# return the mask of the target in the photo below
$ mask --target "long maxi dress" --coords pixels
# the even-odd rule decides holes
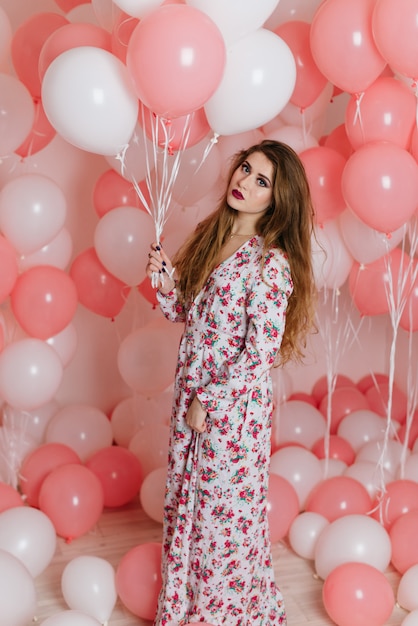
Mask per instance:
[[[267,253],[262,271],[262,237],[256,236],[249,240],[230,257],[216,267],[187,311],[178,302],[175,288],[168,295],[158,294],[161,309],[168,319],[186,323],[178,354],[171,428],[165,508],[162,569],[163,582],[154,626],[185,626],[190,623],[205,622],[213,626],[275,626],[287,624],[283,598],[274,580],[266,507],[270,453],[272,390],[270,371],[280,346],[284,328],[287,303],[293,288],[288,261],[281,251],[274,249]],[[197,434],[184,422],[188,407],[196,394],[207,411],[207,430]]]

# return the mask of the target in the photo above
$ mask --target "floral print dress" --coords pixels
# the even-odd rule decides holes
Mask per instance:
[[[155,626],[185,626],[190,623],[205,622],[214,626],[276,626],[286,624],[283,598],[274,581],[266,507],[267,499],[272,402],[270,371],[281,343],[285,322],[285,313],[292,286],[288,260],[277,248],[267,253],[262,273],[262,238],[256,235],[214,269],[206,284],[186,312],[177,301],[175,289],[166,295],[158,294],[161,308],[168,319],[186,323],[179,349],[171,429],[165,509],[162,570],[163,578]],[[206,432],[198,434],[186,425],[185,418],[188,407],[196,394],[208,412]]]

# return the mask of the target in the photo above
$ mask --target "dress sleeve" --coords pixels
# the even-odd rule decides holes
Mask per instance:
[[[184,322],[186,318],[186,312],[184,306],[180,303],[177,292],[176,287],[174,287],[171,291],[166,294],[161,293],[160,291],[157,291],[156,294],[161,310],[166,318],[170,321],[175,322]]]
[[[246,395],[256,386],[257,382],[273,365],[281,344],[285,325],[285,321],[288,299],[292,292],[293,288],[288,262],[279,250],[273,250],[268,253],[263,271],[258,271],[247,296],[247,319],[248,327],[244,347],[238,358],[232,362],[225,362],[219,371],[206,386],[197,389],[197,397],[208,412],[227,410],[232,407],[237,400]]]

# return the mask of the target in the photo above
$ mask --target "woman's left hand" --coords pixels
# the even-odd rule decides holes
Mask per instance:
[[[190,405],[186,415],[186,422],[189,427],[199,433],[202,433],[206,431],[206,421],[207,413],[200,402],[196,396]]]

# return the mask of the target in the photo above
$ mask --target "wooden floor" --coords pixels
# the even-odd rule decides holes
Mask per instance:
[[[97,556],[106,559],[116,568],[124,554],[137,545],[143,543],[161,541],[161,525],[149,519],[136,503],[120,509],[105,511],[94,530],[68,543],[59,537],[56,553],[52,562],[36,580],[39,607],[36,621],[41,624],[48,617],[68,609],[61,592],[61,575],[66,564],[72,559],[81,555]],[[299,557],[282,541],[273,546],[276,579],[285,598],[288,616],[288,626],[327,626],[333,624],[324,610],[321,597],[322,581],[315,578],[312,562]],[[133,615],[118,600],[107,626],[150,626],[150,622],[144,621]],[[400,626],[407,613],[396,605],[387,626]],[[387,575],[395,592],[400,578],[394,571],[388,571]]]

